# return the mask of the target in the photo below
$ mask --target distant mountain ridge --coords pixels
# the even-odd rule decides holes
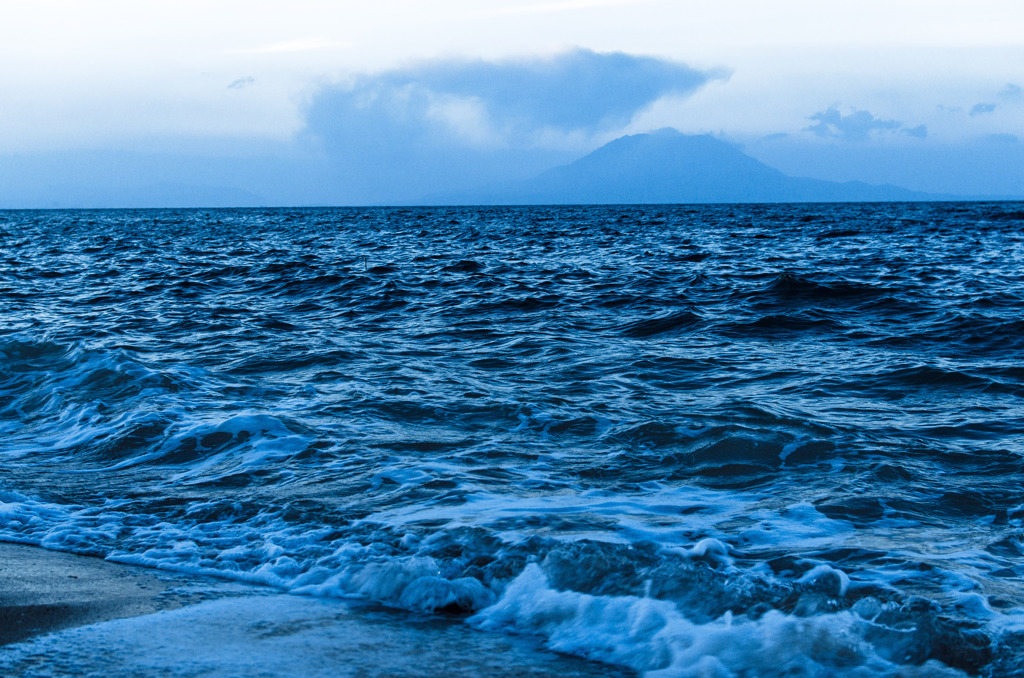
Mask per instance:
[[[530,180],[433,197],[431,201],[459,204],[605,204],[793,202],[920,201],[947,198],[888,185],[872,185],[860,182],[840,183],[814,179],[791,177],[743,153],[738,147],[708,135],[687,135],[669,127],[649,133],[625,136],[614,140],[572,163],[549,170]]]

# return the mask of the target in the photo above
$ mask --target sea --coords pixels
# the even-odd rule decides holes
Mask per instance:
[[[933,203],[0,211],[0,540],[265,587],[296,600],[354,600],[454,623],[474,633],[536,638],[545,648],[648,676],[1010,676],[1024,673],[1024,202],[939,202]]]

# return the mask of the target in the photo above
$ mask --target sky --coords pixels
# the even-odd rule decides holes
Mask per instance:
[[[619,136],[671,126],[685,133],[711,133],[790,175],[896,184],[917,190],[971,195],[1024,195],[1024,4],[1016,0],[863,0],[854,4],[798,0],[720,0],[716,3],[661,0],[461,0],[355,2],[318,0],[282,2],[207,0],[0,0],[0,207],[171,204],[363,204],[405,201],[460,186],[525,178],[572,160]]]

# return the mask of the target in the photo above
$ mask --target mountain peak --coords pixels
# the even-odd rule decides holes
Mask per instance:
[[[737,146],[708,134],[689,135],[667,127],[648,132],[619,137],[572,163],[549,170],[531,180],[484,192],[459,202],[519,204],[583,204],[817,202],[923,200],[935,197],[890,186],[871,186],[859,183],[841,183],[790,177],[747,155]]]

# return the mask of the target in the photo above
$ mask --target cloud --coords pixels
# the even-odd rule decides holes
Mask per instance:
[[[866,141],[875,131],[892,131],[899,130],[911,136],[922,138],[927,136],[926,126],[921,125],[907,130],[901,122],[894,120],[883,120],[864,110],[856,110],[845,116],[841,114],[837,107],[833,106],[808,117],[817,123],[804,129],[822,137],[836,137],[848,141]]]
[[[495,180],[517,172],[538,171],[570,151],[575,155],[600,134],[613,133],[625,127],[637,113],[661,98],[689,94],[714,78],[725,77],[723,73],[699,71],[684,64],[658,58],[617,53],[599,53],[581,49],[554,56],[500,60],[434,60],[380,73],[359,75],[342,84],[326,87],[314,95],[306,110],[306,132],[334,160],[343,181],[370,189],[387,199],[382,182],[407,184],[403,192],[445,190],[451,185]]]
[[[316,98],[311,113],[315,115],[319,106],[326,102],[335,107],[377,108],[379,112],[419,116],[423,119],[445,118],[443,107],[457,101],[473,107],[495,128],[507,132],[530,133],[546,128],[593,131],[605,127],[625,124],[638,110],[664,96],[691,92],[719,74],[709,74],[672,61],[618,53],[603,54],[585,50],[576,50],[555,57],[496,61],[430,61],[415,67],[358,78],[350,87],[325,90]]]
[[[1011,83],[1007,83],[997,95],[1001,98],[1008,101],[1019,101],[1024,99],[1024,90],[1018,85]]]
[[[231,83],[226,87],[229,89],[242,89],[247,87],[255,83],[255,78],[249,76],[237,79]]]
[[[922,124],[912,128],[902,128],[901,131],[905,134],[912,137],[924,139],[928,134],[926,125]]]
[[[972,117],[993,112],[998,107],[993,103],[977,103],[970,109],[969,114]]]

